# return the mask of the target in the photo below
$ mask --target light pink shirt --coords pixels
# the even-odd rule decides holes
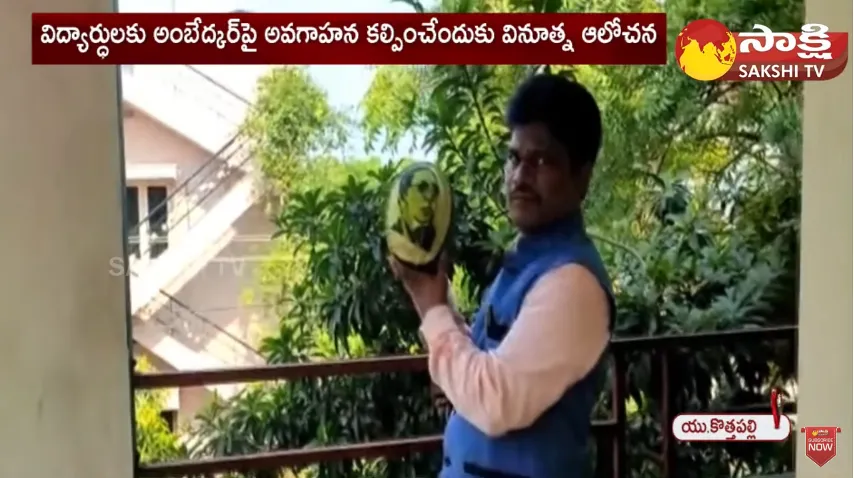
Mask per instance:
[[[564,394],[566,390],[586,376],[597,364],[609,340],[609,305],[605,293],[592,273],[582,266],[571,264],[556,269],[541,277],[526,295],[518,316],[500,345],[492,351],[481,351],[473,343],[466,327],[461,325],[459,315],[449,306],[435,306],[424,314],[421,331],[429,351],[429,369],[433,382],[439,386],[458,413],[487,435],[498,436],[529,426]]]

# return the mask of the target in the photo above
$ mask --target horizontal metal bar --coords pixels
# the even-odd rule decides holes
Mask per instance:
[[[441,449],[442,435],[431,436],[325,447],[296,449],[237,456],[208,458],[196,460],[187,460],[141,465],[138,473],[138,477],[179,477],[230,472],[253,471],[305,466],[317,463],[333,462],[353,459],[398,458],[416,453],[433,452]],[[593,421],[592,428],[595,435],[613,433],[616,424],[613,420]]]
[[[179,477],[229,472],[254,471],[306,466],[311,464],[332,462],[353,459],[398,458],[416,453],[435,452],[441,448],[442,438],[441,434],[422,437],[323,447],[285,450],[245,455],[208,458],[195,460],[184,460],[140,465],[137,476],[153,478]],[[597,437],[606,437],[612,435],[616,429],[616,420],[593,420],[591,427],[592,434]],[[748,408],[759,411],[763,405],[741,408],[737,412],[746,413]],[[737,410],[728,410],[725,412],[734,412]]]
[[[246,105],[251,105],[251,101],[247,98],[221,83],[197,68],[190,65],[182,65],[197,75],[203,78],[230,96]]]
[[[185,387],[248,382],[283,380],[378,373],[405,372],[419,372],[427,370],[426,355],[411,355],[351,360],[241,367],[184,372],[168,372],[152,374],[140,374],[134,376],[134,387],[140,389]],[[613,353],[626,353],[636,351],[647,351],[674,348],[699,348],[713,346],[728,346],[745,342],[775,340],[793,340],[797,332],[797,326],[780,327],[682,335],[628,338],[619,338],[612,340],[611,349]]]
[[[427,370],[426,355],[413,355],[409,356],[394,356],[363,359],[301,363],[205,370],[189,372],[170,372],[151,374],[138,374],[133,377],[134,388],[140,389],[200,386],[214,384],[241,383],[262,381],[291,380],[303,378],[321,378],[334,376],[357,375],[377,373],[410,372],[421,372]]]
[[[755,404],[744,406],[728,408],[725,413],[740,414],[759,414],[772,413],[771,405],[768,403],[766,404]],[[787,414],[797,414],[797,402],[785,402],[783,404],[781,413]],[[714,410],[710,410],[709,413],[718,413]]]
[[[696,348],[718,346],[729,346],[741,343],[756,341],[783,340],[792,340],[796,338],[798,325],[722,331],[716,332],[706,332],[681,335],[664,335],[644,337],[619,338],[612,340],[611,347],[614,352],[627,352],[659,350],[677,348]]]
[[[188,190],[191,184],[204,173],[206,174],[209,166],[217,165],[229,159],[236,153],[241,151],[240,147],[232,150],[228,156],[223,157],[223,154],[231,148],[237,141],[241,139],[241,133],[239,132],[231,137],[221,148],[214,153],[200,166],[194,171],[177,186],[172,191],[161,203],[150,209],[148,214],[134,225],[129,225],[131,230],[135,229],[139,230],[143,224],[149,222],[160,209],[165,208],[170,201],[183,194],[183,190]]]
[[[177,461],[140,466],[137,475],[141,477],[176,477],[195,476],[229,472],[266,470],[289,467],[298,467],[318,463],[339,461],[351,459],[394,458],[421,452],[431,452],[440,449],[442,441],[441,434],[424,437],[366,443],[360,444],[278,451],[239,456],[220,457],[196,460]]]

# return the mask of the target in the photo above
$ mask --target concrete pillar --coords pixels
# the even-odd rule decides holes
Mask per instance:
[[[0,40],[7,47],[0,59],[3,74],[0,78],[0,257],[0,304],[4,305],[0,326],[0,477],[101,478],[131,477],[132,467],[131,399],[129,384],[126,280],[108,274],[109,258],[122,255],[121,214],[121,184],[122,170],[115,68],[100,67],[30,67],[30,12],[35,11],[112,11],[110,0],[35,0],[31,2],[4,2],[0,8]],[[800,377],[799,422],[801,426],[843,426],[837,456],[821,470],[804,457],[802,438],[798,455],[798,478],[852,477],[854,430],[852,419],[852,317],[851,272],[852,216],[852,75],[850,66],[844,75],[829,82],[807,84],[805,102],[805,145],[799,373]],[[828,24],[833,31],[851,31],[852,4],[849,0],[807,0],[807,20]]]
[[[0,3],[0,44],[5,45],[0,64],[0,236],[0,478],[131,478],[132,470],[131,400],[126,287],[125,278],[109,275],[109,258],[122,256],[122,165],[116,67],[35,67],[30,64],[31,11],[115,11],[112,0],[35,0]]]
[[[804,168],[803,172],[801,301],[799,317],[799,385],[798,426],[837,426],[844,430],[839,436],[837,456],[821,469],[805,457],[804,438],[798,431],[797,478],[850,478],[852,474],[854,431],[852,418],[852,305],[852,120],[852,65],[848,65],[843,75],[831,81],[806,83],[804,113]],[[806,21],[825,24],[833,31],[852,32],[852,0],[806,0]]]

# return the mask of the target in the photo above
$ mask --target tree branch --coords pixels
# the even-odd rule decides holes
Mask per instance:
[[[742,131],[726,131],[728,132],[720,131],[722,132],[709,133],[693,136],[694,141],[703,142],[715,139],[742,139],[755,142],[760,142],[762,138],[759,134]]]
[[[643,268],[646,269],[646,263],[642,256],[636,251],[630,247],[617,241],[598,234],[592,231],[588,230],[588,236],[593,239],[597,240],[623,251],[626,252],[638,261]]]
[[[706,93],[702,102],[703,106],[701,110],[697,115],[678,126],[675,129],[671,134],[668,141],[656,159],[657,163],[655,170],[655,174],[660,174],[666,164],[667,156],[672,147],[678,138],[687,130],[696,123],[706,110],[720,99],[726,95],[740,87],[741,83],[726,83],[722,88],[710,88]]]
[[[491,151],[495,159],[497,164],[501,164],[502,159],[497,150],[491,134],[488,128],[477,93],[477,88],[476,88],[466,65],[461,66],[467,84],[467,88],[472,98],[474,108],[478,118],[481,128],[484,132]]]

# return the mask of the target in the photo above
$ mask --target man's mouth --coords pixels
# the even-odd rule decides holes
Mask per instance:
[[[510,201],[529,202],[536,202],[540,200],[537,195],[532,193],[522,192],[517,192],[519,193],[514,193],[510,195]]]

